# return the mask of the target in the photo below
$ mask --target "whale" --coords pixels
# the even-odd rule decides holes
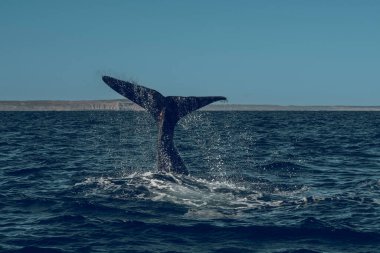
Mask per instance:
[[[154,119],[156,121],[158,129],[157,156],[157,168],[159,172],[163,172],[189,175],[189,172],[185,165],[174,144],[174,130],[178,121],[190,113],[211,103],[222,100],[226,100],[226,97],[222,96],[206,96],[202,97],[194,96],[164,96],[157,91],[135,83],[121,80],[108,76],[103,76],[102,79],[108,86],[121,95],[145,109]]]

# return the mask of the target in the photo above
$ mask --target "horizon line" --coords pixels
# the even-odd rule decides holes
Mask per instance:
[[[338,104],[332,104],[334,105],[328,104],[289,104],[285,105],[281,104],[261,104],[241,103],[216,102],[210,106],[261,106],[296,107],[380,107],[380,105],[358,105]],[[25,103],[42,102],[69,102],[67,103],[76,102],[78,103],[83,102],[121,102],[134,103],[127,99],[119,98],[121,99],[83,99],[79,100],[61,99],[43,99],[21,100],[0,100],[0,103],[14,103],[21,102]]]

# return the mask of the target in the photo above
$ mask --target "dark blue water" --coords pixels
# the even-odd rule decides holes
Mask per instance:
[[[153,121],[145,112],[0,112],[0,251],[5,252],[309,252],[380,252],[380,112],[197,112],[182,120],[176,130],[176,144],[191,173],[190,177],[156,173],[155,167],[155,151],[157,130]]]

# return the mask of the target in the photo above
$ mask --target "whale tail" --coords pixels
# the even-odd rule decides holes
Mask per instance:
[[[226,98],[221,96],[192,97],[170,96],[165,97],[157,91],[146,87],[129,82],[120,80],[107,76],[103,76],[102,79],[106,84],[121,95],[127,98],[145,109],[158,121],[160,120],[160,114],[165,107],[171,107],[171,116],[175,121],[175,123],[181,118],[194,111],[211,103],[222,100],[226,100]]]
[[[175,126],[179,119],[192,112],[215,101],[227,99],[220,96],[216,97],[191,97],[169,96],[166,97],[154,90],[129,82],[123,81],[107,76],[103,76],[103,81],[118,93],[144,108],[152,115],[158,124],[158,143],[157,147],[158,171],[173,172],[180,174],[189,174],[189,173],[174,145],[173,139]]]

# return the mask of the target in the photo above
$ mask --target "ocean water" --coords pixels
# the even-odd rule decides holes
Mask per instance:
[[[157,128],[146,112],[0,112],[0,252],[277,252],[380,252],[380,112],[196,112],[181,120],[176,129],[175,143],[191,174],[186,176],[157,173],[155,157]]]

